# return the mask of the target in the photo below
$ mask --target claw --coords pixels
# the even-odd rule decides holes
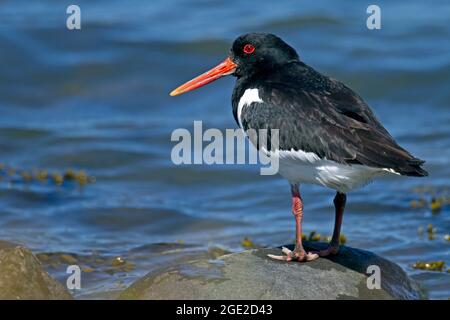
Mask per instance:
[[[280,256],[269,254],[267,255],[270,259],[271,258],[275,260],[282,261],[286,261],[288,262],[292,260],[292,257],[291,257],[287,255]]]
[[[282,247],[282,253],[284,253],[284,254],[292,257],[294,254],[292,253],[294,252],[289,249],[285,247]]]
[[[306,257],[306,261],[311,261],[315,260],[319,258],[319,254],[311,252],[307,252]]]
[[[282,247],[282,253],[285,254],[280,256],[278,255],[268,254],[267,256],[272,259],[279,261],[284,261],[288,262],[291,261],[296,260],[300,262],[305,261],[311,261],[315,260],[319,258],[319,256],[317,253],[309,252],[305,252],[302,254],[297,253],[285,247]]]

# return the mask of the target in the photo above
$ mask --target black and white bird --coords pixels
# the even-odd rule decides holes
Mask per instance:
[[[320,73],[301,61],[296,51],[277,36],[263,33],[252,33],[238,37],[234,42],[227,59],[214,68],[179,87],[171,92],[172,97],[205,85],[225,75],[234,75],[237,80],[232,96],[233,114],[238,125],[244,130],[279,129],[279,147],[275,150],[265,150],[268,154],[279,158],[279,173],[290,182],[292,197],[292,209],[296,223],[296,245],[293,251],[283,247],[283,255],[270,257],[285,261],[309,261],[338,252],[340,233],[347,192],[367,184],[375,177],[388,174],[423,177],[428,175],[422,167],[424,161],[414,157],[399,145],[382,125],[361,97],[344,84]],[[334,201],[335,209],[335,225],[332,239],[327,249],[317,252],[305,252],[302,243],[302,227],[303,205],[299,190],[300,183],[313,183],[336,190]],[[251,139],[257,148],[256,139]]]

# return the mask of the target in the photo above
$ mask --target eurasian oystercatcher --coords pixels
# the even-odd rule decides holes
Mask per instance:
[[[279,148],[275,150],[263,150],[271,156],[279,157],[279,173],[290,182],[292,197],[292,209],[296,223],[296,245],[294,251],[282,248],[283,255],[270,257],[285,261],[311,261],[319,257],[338,253],[340,232],[346,199],[346,193],[371,181],[374,177],[386,174],[392,174],[423,177],[429,174],[420,166],[425,162],[415,157],[398,145],[361,97],[344,84],[320,73],[300,60],[296,51],[276,35],[262,33],[252,33],[238,37],[233,44],[228,57],[216,67],[186,83],[171,92],[172,97],[205,85],[225,75],[234,75],[237,80],[232,96],[233,115],[239,126],[245,131],[252,129],[279,129]],[[327,249],[317,252],[305,252],[302,243],[302,226],[303,204],[299,189],[300,183],[313,183],[337,190],[334,200],[335,212],[335,224],[332,239]],[[258,148],[257,142],[251,139],[253,144]]]

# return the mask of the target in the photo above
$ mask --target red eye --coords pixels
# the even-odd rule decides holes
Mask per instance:
[[[243,52],[247,54],[250,54],[254,52],[255,51],[255,47],[254,46],[250,44],[246,44],[243,49]]]

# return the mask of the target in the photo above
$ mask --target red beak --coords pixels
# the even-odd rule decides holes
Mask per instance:
[[[180,86],[171,92],[169,96],[176,96],[189,91],[194,90],[216,80],[226,75],[232,74],[236,69],[237,65],[228,57],[228,58],[218,65],[210,70]]]

